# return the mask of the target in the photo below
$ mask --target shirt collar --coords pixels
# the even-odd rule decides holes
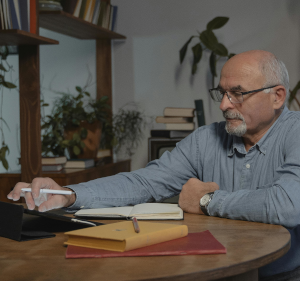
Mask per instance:
[[[273,134],[274,130],[284,117],[289,111],[287,107],[285,106],[282,112],[278,118],[272,125],[266,133],[253,147],[257,147],[258,150],[265,155],[267,150],[267,139]],[[246,155],[247,154],[243,141],[241,137],[233,136],[232,139],[232,145],[229,147],[228,152],[228,157],[233,156],[233,154],[237,151],[242,154]]]

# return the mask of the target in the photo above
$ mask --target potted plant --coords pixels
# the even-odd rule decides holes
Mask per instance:
[[[65,154],[65,149],[68,149],[71,158],[95,158],[99,149],[102,125],[108,121],[108,111],[109,107],[107,103],[108,97],[105,96],[97,100],[92,99],[86,100],[86,98],[91,96],[85,89],[78,86],[76,87],[77,95],[72,95],[68,93],[60,93],[61,97],[54,102],[54,104],[51,115],[48,115],[42,119],[42,128],[44,132],[42,136],[42,148],[43,156],[48,156],[50,152],[53,156],[61,156]],[[48,105],[43,103],[42,106],[46,106]]]
[[[122,159],[131,158],[144,136],[143,129],[150,123],[147,117],[138,109],[137,105],[133,103],[133,109],[125,108],[127,105],[119,109],[119,111],[113,116],[112,127],[112,143],[113,147],[118,159]]]
[[[191,36],[187,42],[183,46],[180,50],[180,63],[182,63],[185,57],[188,47],[191,42],[193,38],[197,38],[201,41],[192,47],[193,54],[192,75],[196,73],[198,64],[202,58],[202,54],[204,50],[210,51],[209,65],[212,76],[212,88],[214,88],[214,80],[217,76],[216,67],[217,61],[222,57],[226,57],[229,59],[236,54],[229,53],[227,49],[223,44],[219,42],[216,36],[212,30],[218,29],[224,26],[228,22],[229,18],[227,17],[217,17],[207,23],[206,29],[197,35]]]

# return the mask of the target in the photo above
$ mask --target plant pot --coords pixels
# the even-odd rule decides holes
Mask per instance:
[[[74,155],[73,151],[70,151],[70,157],[73,158],[77,158],[81,159],[86,158],[96,158],[98,150],[99,150],[100,142],[102,130],[102,123],[99,121],[95,121],[95,122],[91,124],[85,121],[82,121],[79,127],[69,127],[65,129],[64,135],[65,139],[70,140],[73,138],[73,134],[76,133],[80,133],[81,128],[86,128],[88,132],[86,137],[83,141],[85,145],[83,149],[83,153],[82,153],[78,155]]]

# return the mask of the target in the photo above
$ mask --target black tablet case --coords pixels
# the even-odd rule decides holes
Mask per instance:
[[[33,211],[26,209],[21,205],[11,203],[1,202],[0,200],[0,236],[19,241],[24,241],[47,238],[54,237],[56,235],[50,232],[64,232],[84,228],[90,226],[68,221],[66,221],[66,217],[59,215],[54,212],[50,212],[42,213],[37,211]],[[102,223],[97,223],[95,224],[99,225]]]

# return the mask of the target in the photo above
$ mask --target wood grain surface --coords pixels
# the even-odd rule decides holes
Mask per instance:
[[[18,242],[4,238],[0,238],[0,275],[2,281],[19,280],[68,280],[72,281],[81,280],[182,280],[257,280],[257,268],[270,263],[286,253],[290,246],[290,234],[285,228],[281,226],[250,222],[231,220],[200,215],[186,214],[184,221],[167,221],[171,223],[188,225],[189,233],[209,230],[227,249],[227,254],[155,257],[148,257],[77,259],[65,259],[66,248],[62,244],[68,238],[61,232],[54,238],[23,242]],[[117,222],[105,220],[105,223]]]

